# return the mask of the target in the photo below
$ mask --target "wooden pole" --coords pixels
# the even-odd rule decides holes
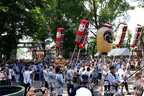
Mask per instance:
[[[105,55],[103,55],[102,66],[101,79],[101,88],[100,86],[101,90],[100,96],[102,96],[103,84],[103,67],[105,60],[104,62],[105,58]]]
[[[98,54],[98,56],[95,62],[94,61],[94,66],[95,68],[100,55],[100,51]]]
[[[58,49],[56,49],[56,62],[55,66],[57,66],[57,61],[58,55],[57,57],[58,53]]]
[[[77,64],[79,57],[79,56],[81,49],[79,49],[78,56],[77,57],[76,64]]]
[[[144,48],[142,44],[142,59],[144,59],[144,51],[143,53]]]
[[[129,62],[132,54],[133,49],[132,47],[129,57],[128,62],[126,68],[126,72],[129,66]]]
[[[112,64],[113,64],[116,54],[117,50],[117,46],[116,49],[113,59]]]
[[[58,57],[59,55],[59,48],[58,50]]]
[[[71,64],[73,57],[77,47],[77,46],[76,44],[71,58],[69,65]]]
[[[132,48],[129,56],[128,63],[127,63],[125,72],[127,72],[129,66],[129,62],[131,57],[133,48]],[[126,74],[124,74],[124,78],[126,78]]]

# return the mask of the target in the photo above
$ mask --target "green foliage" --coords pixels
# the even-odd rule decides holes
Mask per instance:
[[[93,57],[98,51],[96,45],[96,40],[94,36],[92,36],[88,38],[88,46],[87,51],[88,49],[88,56],[92,56]]]
[[[128,2],[125,0],[101,0],[103,1],[99,0],[88,0],[91,2],[88,2],[91,9],[90,8],[90,13],[89,17],[91,18],[89,18],[96,28],[97,29],[101,27],[104,23],[109,22],[113,24],[114,26],[114,20],[115,22],[116,18],[124,16],[127,16],[126,12],[129,10],[135,9],[134,8],[134,6],[130,6]]]
[[[117,29],[118,24],[115,24],[116,19],[120,17],[122,18],[123,16],[124,20],[123,21],[119,20],[119,22],[126,22],[128,20],[128,16],[127,11],[129,10],[133,10],[134,8],[134,6],[130,6],[128,2],[125,0],[91,0],[87,1],[88,4],[90,9],[89,12],[91,13],[88,13],[89,20],[90,20],[92,25],[98,30],[104,23],[108,22],[112,24],[114,28],[115,27],[116,27],[115,30]],[[93,44],[96,44],[95,41],[93,41],[89,44],[92,44],[93,47],[94,46],[92,50],[97,50],[96,45],[93,45]],[[114,44],[113,48],[117,47]],[[94,37],[92,38],[96,40],[96,37]],[[96,31],[95,34],[96,36]],[[94,55],[93,53],[92,55]]]
[[[118,18],[122,16],[125,17],[127,16],[126,12],[129,10],[135,8],[131,6],[130,6],[128,2],[125,0],[76,0],[1,0],[0,3],[0,39],[1,43],[0,48],[0,54],[6,55],[8,59],[12,50],[12,49],[16,49],[16,47],[18,40],[22,38],[24,36],[28,36],[32,37],[33,41],[38,41],[38,40],[42,41],[42,43],[43,47],[53,41],[55,41],[56,37],[57,28],[62,26],[65,30],[65,35],[63,47],[64,55],[65,59],[69,57],[69,53],[73,51],[75,44],[74,42],[80,21],[87,18],[91,23],[97,29],[101,27],[103,23],[109,22],[113,24],[114,26],[114,21]],[[96,37],[90,37],[88,46],[87,51],[87,55],[91,55],[92,56],[97,52],[96,43]],[[86,6],[88,6],[88,10],[87,8]],[[84,52],[85,54],[85,50],[83,50]]]
[[[57,28],[62,27],[65,29],[64,43],[63,46],[64,54],[63,54],[65,58],[68,58],[70,53],[71,52],[73,51],[75,44],[74,42],[75,38],[78,28],[79,24],[82,19],[84,19],[85,13],[86,13],[84,9],[83,3],[80,3],[84,1],[85,0],[70,0],[72,1],[66,0],[57,0],[49,1],[51,0],[46,0],[46,1],[44,4],[43,2],[44,8],[38,9],[39,10],[35,13],[40,13],[36,15],[38,16],[33,16],[37,19],[41,19],[41,25],[44,27],[40,27],[38,32],[35,32],[37,33],[33,35],[33,37],[42,41],[44,41],[46,39],[53,39],[51,40],[55,41],[56,37]]]
[[[124,42],[122,46],[124,48],[126,48],[130,49],[130,43],[132,34],[131,30],[128,29],[126,35]]]
[[[140,45],[144,45],[144,25],[143,27],[140,40]]]
[[[0,50],[1,53],[0,54],[4,54],[7,58],[8,60],[13,49],[16,49],[18,40],[21,39],[23,35],[26,35],[31,36],[35,33],[37,24],[36,24],[31,16],[30,10],[35,9],[36,5],[37,6],[41,7],[42,5],[41,0],[1,0],[0,3],[0,39],[1,43]]]
[[[131,0],[134,2],[138,3],[138,7],[140,7],[144,8],[144,0]]]

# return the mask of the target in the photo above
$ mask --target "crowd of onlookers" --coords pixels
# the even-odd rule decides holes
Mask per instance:
[[[140,67],[144,66],[144,60],[142,59],[135,59],[133,56],[130,61],[130,66],[128,66],[128,70],[126,70],[126,69],[128,62],[128,58],[120,57],[121,58],[116,58],[114,61],[110,58],[105,59],[104,64],[102,67],[102,62],[100,58],[96,63],[96,66],[94,66],[96,60],[88,58],[81,58],[76,65],[74,59],[70,65],[68,59],[65,65],[66,65],[63,69],[61,66],[57,66],[54,62],[47,59],[42,59],[41,62],[36,63],[34,62],[26,62],[22,60],[18,60],[14,62],[7,61],[1,60],[0,63],[0,86],[9,85],[15,85],[15,83],[18,83],[25,87],[25,95],[28,94],[32,94],[27,96],[32,96],[34,93],[35,88],[29,88],[34,85],[31,83],[36,81],[34,80],[39,80],[40,82],[40,87],[46,90],[48,89],[49,91],[50,96],[54,96],[54,94],[57,94],[58,96],[62,96],[63,92],[62,86],[66,83],[67,85],[67,91],[70,96],[86,96],[86,95],[83,94],[90,94],[88,96],[94,96],[93,90],[93,86],[98,84],[102,77],[103,75],[103,83],[104,87],[105,95],[112,96],[117,92],[120,91],[123,93],[123,87],[125,86],[128,95],[130,93],[128,89],[128,83],[129,79],[127,79],[130,75],[130,71],[137,71]],[[135,96],[142,96],[144,89],[144,80],[143,74],[144,76],[144,72],[142,69],[141,74],[143,75],[136,75],[136,79],[134,85],[134,92]],[[82,86],[79,86],[75,87],[74,84],[77,83]],[[45,96],[47,96],[47,92],[45,92]],[[118,89],[121,88],[121,90]],[[103,71],[102,69],[103,66]]]

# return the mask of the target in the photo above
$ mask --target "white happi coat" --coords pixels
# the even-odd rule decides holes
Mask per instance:
[[[108,76],[108,71],[107,73],[104,69],[103,71],[103,75],[104,85],[109,85]]]
[[[122,82],[128,77],[128,74],[126,74],[126,78],[125,77],[123,74],[126,72],[124,70],[120,68],[118,71],[120,82]]]
[[[118,87],[116,83],[116,82],[120,82],[118,75],[116,74],[112,75],[114,74],[110,73],[108,75],[108,79],[111,87],[112,86],[117,86],[117,88],[114,88],[110,87],[110,91],[111,93],[115,93],[118,92]],[[114,75],[115,75],[115,76],[114,77]]]
[[[65,82],[65,78],[64,80],[60,74],[56,74],[55,84],[56,90],[56,94],[58,95],[62,95],[63,94],[63,90],[62,87]]]

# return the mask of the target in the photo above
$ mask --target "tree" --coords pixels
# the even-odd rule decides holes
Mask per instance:
[[[137,2],[138,3],[138,7],[143,7],[144,9],[144,0],[132,0],[133,2]]]
[[[85,13],[86,15],[85,7],[83,5],[84,0],[70,0],[72,1],[66,0],[57,0],[49,1],[51,0],[47,0],[43,3],[44,7],[45,8],[35,8],[38,10],[34,10],[32,11],[36,13],[35,16],[32,16],[36,19],[34,20],[40,19],[39,23],[41,24],[38,31],[34,34],[32,38],[35,38],[35,40],[39,40],[44,42],[47,39],[54,41],[55,41],[56,37],[57,28],[62,27],[65,29],[64,43],[63,46],[62,50],[64,51],[64,57],[67,58],[69,57],[70,52],[72,52],[74,48],[75,44],[74,42],[75,38],[78,28],[79,24],[82,19],[85,19]]]
[[[36,6],[42,7],[42,3],[41,0],[1,0],[0,3],[0,39],[1,43],[0,50],[1,54],[4,54],[8,60],[10,57],[10,55],[13,49],[16,49],[18,40],[22,38],[23,34],[24,35],[32,36],[37,30],[37,25],[34,20],[31,16],[30,10],[35,9]]]
[[[79,24],[82,19],[87,19],[90,21],[91,25],[93,25],[96,30],[101,27],[103,23],[108,22],[112,23],[114,26],[114,21],[119,17],[123,17],[127,16],[126,11],[127,11],[133,8],[124,0],[104,0],[106,1],[98,0],[5,0],[2,1],[0,1],[0,30],[1,36],[0,40],[2,43],[0,47],[0,50],[1,54],[5,54],[8,59],[12,50],[12,49],[16,49],[16,47],[18,40],[22,38],[24,35],[32,37],[34,41],[40,40],[42,43],[43,47],[45,47],[46,41],[55,41],[57,29],[59,27],[63,27],[65,30],[65,36],[63,48],[64,52],[64,57],[68,57],[70,52],[72,52],[74,48],[74,41],[78,28]],[[96,50],[94,46],[92,50]],[[92,32],[95,34],[96,36],[96,32]],[[11,38],[11,40],[9,39],[7,38]]]
[[[89,9],[87,9],[89,19],[91,23],[91,26],[92,24],[97,31],[104,23],[109,22],[114,26],[117,28],[116,24],[115,23],[116,19],[120,17],[126,18],[123,20],[125,21],[119,20],[119,22],[126,22],[127,20],[128,15],[127,12],[129,10],[134,9],[134,7],[129,5],[129,3],[125,0],[88,0],[87,3]],[[96,47],[92,47],[94,48],[91,50],[95,50]],[[95,35],[97,34],[93,32],[94,36]],[[95,46],[97,45],[93,45]],[[96,39],[96,36],[95,37]]]
[[[124,42],[122,46],[123,48],[127,48],[130,49],[130,44],[132,33],[130,29],[128,29],[126,35]]]
[[[88,55],[93,57],[94,59],[94,56],[98,51],[96,47],[96,41],[94,36],[90,37],[88,39],[88,46],[87,51],[88,49]],[[94,50],[93,51],[93,49],[94,49]]]
[[[140,44],[139,44],[143,51],[141,52],[143,52],[142,56],[143,54],[143,58],[144,56],[144,25],[143,28],[140,39]]]

